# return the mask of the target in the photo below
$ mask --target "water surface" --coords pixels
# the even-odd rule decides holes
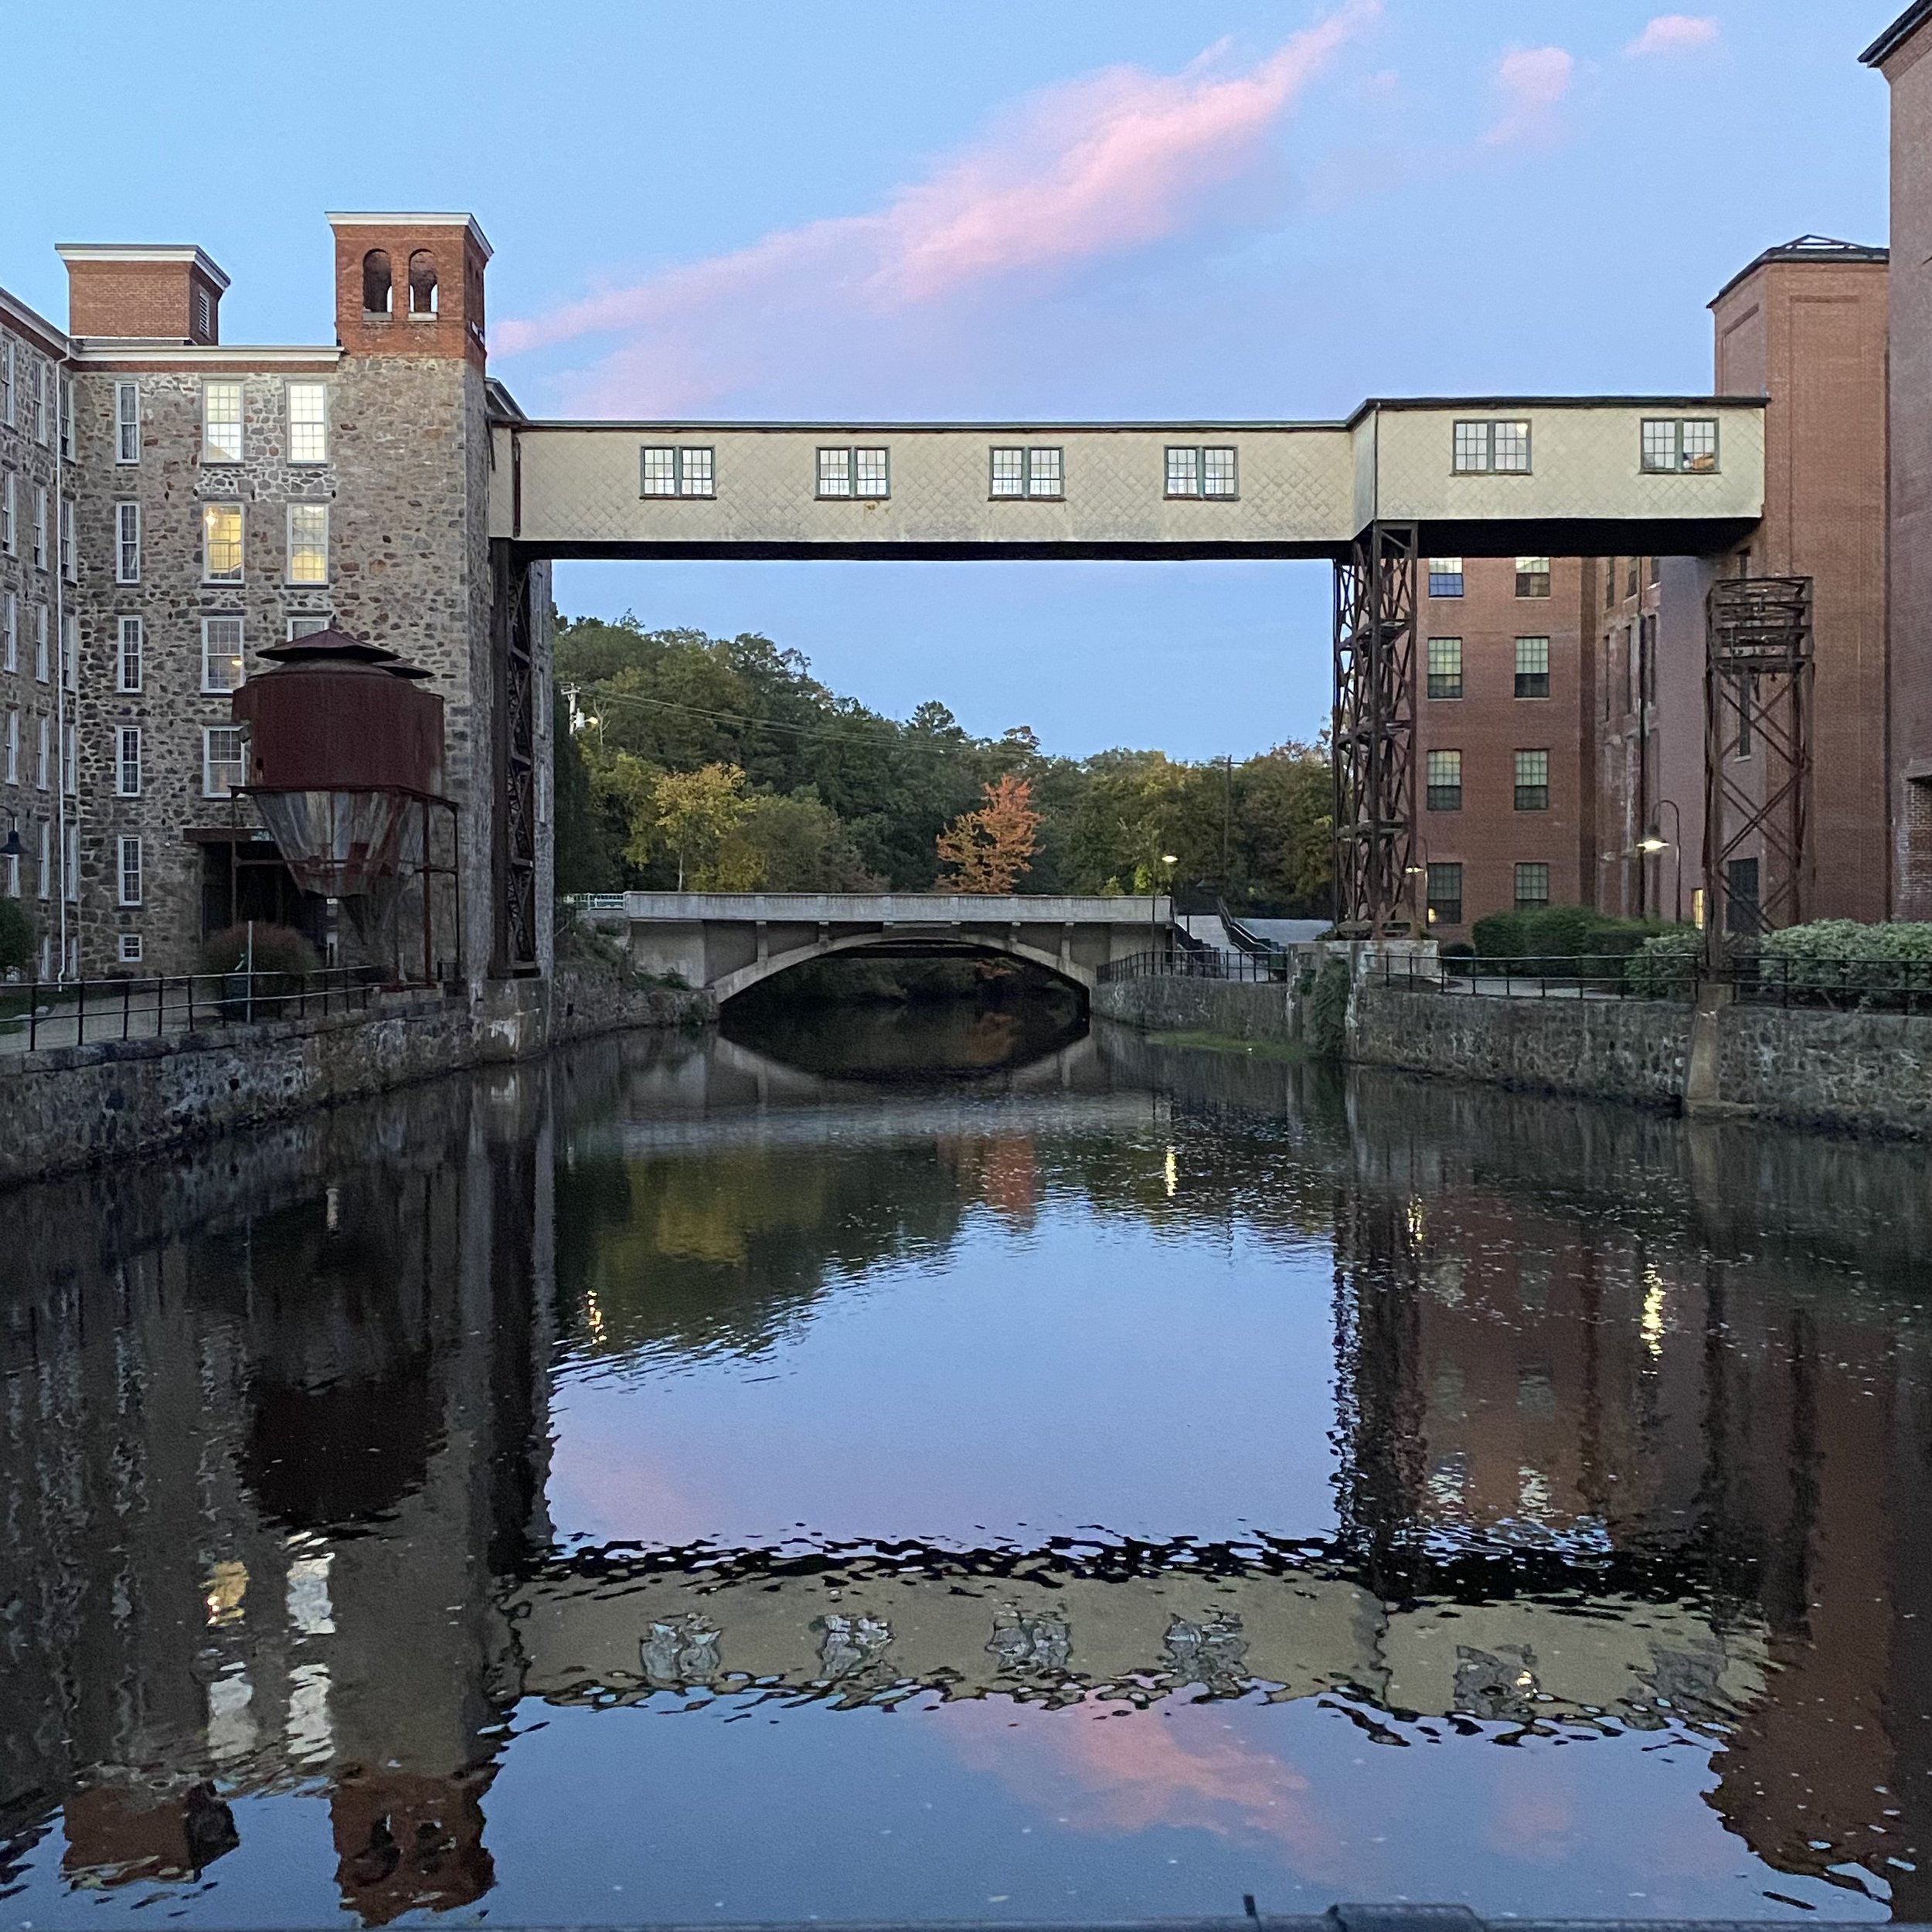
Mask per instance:
[[[945,1077],[917,1078],[906,1021],[850,1022],[841,1043],[610,1041],[551,1063],[429,1086],[145,1169],[10,1194],[0,1349],[0,1923],[95,1924],[141,1910],[212,1925],[383,1923],[406,1914],[505,1923],[1142,1916],[1318,1910],[1339,1897],[1463,1899],[1487,1913],[1932,1918],[1919,1852],[1932,1796],[1932,1424],[1925,1261],[1932,1198],[1923,1154],[1207,1055],[945,1020]]]

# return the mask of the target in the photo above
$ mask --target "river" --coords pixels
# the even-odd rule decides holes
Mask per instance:
[[[1526,1916],[1932,1919],[1920,1839],[1932,1830],[1932,1189],[1924,1153],[1216,1054],[986,1015],[830,1019],[758,1043],[635,1036],[300,1120],[162,1162],[8,1194],[0,1328],[0,1926],[98,1926],[143,1913],[209,1926],[804,1920],[1117,1918],[1318,1911],[1338,1899],[1454,1900]]]

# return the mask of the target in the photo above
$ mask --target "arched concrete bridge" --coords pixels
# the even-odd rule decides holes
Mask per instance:
[[[838,954],[892,958],[998,955],[1032,963],[1090,992],[1102,965],[1163,942],[1173,921],[1167,896],[634,892],[598,898],[587,909],[595,923],[625,934],[633,964],[641,973],[680,975],[689,985],[710,989],[722,1002],[792,967]]]

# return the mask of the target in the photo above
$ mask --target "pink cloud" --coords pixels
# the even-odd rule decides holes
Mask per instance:
[[[1501,117],[1482,136],[1485,144],[1495,146],[1547,138],[1555,131],[1555,109],[1569,90],[1574,73],[1575,60],[1566,50],[1554,46],[1511,51],[1499,63],[1494,78],[1504,105]]]
[[[1676,54],[1693,51],[1714,44],[1721,34],[1718,21],[1712,17],[1666,13],[1651,19],[1638,36],[1624,50],[1631,56]]]
[[[944,311],[1025,275],[1037,281],[1176,236],[1200,220],[1221,195],[1266,165],[1273,128],[1342,47],[1380,12],[1380,0],[1354,0],[1244,72],[1221,72],[1216,47],[1175,76],[1112,68],[1046,90],[1019,105],[979,141],[873,210],[777,232],[748,247],[497,327],[495,347],[512,355],[589,338],[617,338],[566,384],[585,406],[670,413],[727,396],[782,348],[788,358],[812,343]]]

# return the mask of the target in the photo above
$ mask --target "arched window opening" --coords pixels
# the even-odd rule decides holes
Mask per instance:
[[[382,249],[372,249],[366,254],[362,266],[363,308],[366,313],[386,315],[391,312],[392,292],[392,270],[389,254]]]
[[[416,316],[434,316],[437,312],[437,278],[434,260],[428,251],[418,250],[411,254],[407,268],[410,314]]]

